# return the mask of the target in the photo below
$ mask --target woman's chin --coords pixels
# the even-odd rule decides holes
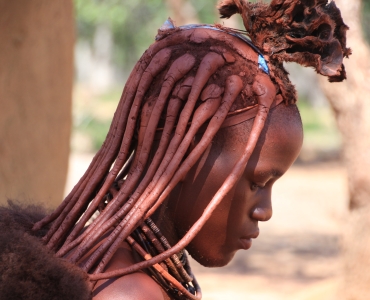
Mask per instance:
[[[227,254],[221,253],[204,253],[194,252],[190,250],[188,250],[189,253],[192,258],[200,264],[205,267],[213,268],[214,267],[223,267],[227,265],[233,258],[236,252],[236,251]]]

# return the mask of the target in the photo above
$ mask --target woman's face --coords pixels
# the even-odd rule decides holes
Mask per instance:
[[[284,174],[298,156],[302,143],[302,133],[301,124],[300,120],[290,122],[274,122],[273,119],[262,134],[256,148],[251,157],[242,176],[237,184],[225,197],[201,230],[187,248],[192,257],[204,266],[224,266],[232,259],[236,251],[240,249],[248,249],[251,245],[251,240],[259,235],[258,222],[268,220],[272,217],[271,194],[272,187],[276,180]],[[172,193],[169,207],[174,221],[174,225],[178,236],[182,237],[200,216],[212,198],[231,172],[234,165],[240,158],[246,144],[247,137],[243,136],[244,131],[235,127],[244,125],[236,125],[225,129],[215,142],[210,146],[197,163]]]

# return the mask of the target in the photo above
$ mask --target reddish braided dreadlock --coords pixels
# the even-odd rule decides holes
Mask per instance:
[[[329,81],[340,81],[346,78],[342,60],[351,53],[345,46],[346,27],[334,2],[328,4],[326,0],[273,0],[270,5],[259,3],[253,4],[238,0],[222,2],[219,7],[222,17],[229,17],[236,12],[241,14],[250,38],[258,51],[252,51],[249,44],[235,36],[235,31],[219,26],[212,28],[165,28],[159,31],[158,39],[145,53],[137,63],[127,82],[104,144],[94,158],[85,174],[59,207],[52,214],[35,224],[34,230],[38,230],[46,225],[52,225],[43,239],[49,249],[55,250],[59,258],[69,253],[68,259],[71,263],[79,264],[82,257],[95,246],[104,234],[110,234],[81,266],[84,271],[95,273],[89,277],[94,280],[124,275],[154,265],[155,269],[173,284],[172,277],[159,264],[184,249],[199,231],[217,206],[239,179],[255,147],[273,102],[296,103],[295,91],[282,65],[282,61],[294,61],[306,66],[314,67],[318,73],[329,77]],[[172,247],[160,246],[144,223],[163,201],[197,161],[232,112],[238,112],[247,107],[257,107],[253,127],[243,154],[200,218],[180,241]],[[125,239],[147,260],[124,269],[102,274],[106,265]],[[132,237],[134,230],[139,227],[152,240],[160,254],[152,257],[140,247]],[[199,143],[189,152],[189,146],[198,132],[204,132]],[[179,286],[179,291],[191,299],[200,298],[200,290],[195,297]],[[267,61],[269,71],[259,68],[257,62],[264,63],[263,55]],[[192,279],[191,272],[182,275],[174,271],[175,277],[185,276],[187,282]],[[160,127],[161,131],[158,147],[154,147],[154,139]],[[97,211],[101,212],[86,229],[86,224]]]

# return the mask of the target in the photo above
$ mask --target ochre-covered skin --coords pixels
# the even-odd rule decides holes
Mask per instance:
[[[237,250],[250,248],[252,239],[258,236],[258,222],[272,218],[271,189],[273,184],[289,167],[298,155],[302,142],[301,121],[295,104],[296,94],[281,61],[294,61],[315,67],[317,71],[333,80],[343,79],[345,75],[342,59],[350,52],[345,46],[345,27],[335,6],[311,1],[273,0],[271,6],[259,3],[253,5],[239,0],[221,2],[220,11],[227,17],[237,12],[241,14],[253,41],[264,55],[269,71],[260,69],[261,53],[240,38],[233,36],[233,30],[221,27],[184,29],[175,27],[159,31],[156,42],[141,57],[128,79],[106,140],[83,177],[55,212],[34,225],[35,231],[51,223],[50,228],[43,239],[47,247],[88,273],[91,281],[95,283],[93,299],[201,299],[201,291],[188,265],[179,262],[183,249],[187,249],[192,256],[206,266],[222,266],[229,262]],[[336,28],[325,43],[321,34],[314,40],[317,45],[330,45],[318,53],[318,47],[304,47],[301,41],[291,35],[287,36],[283,30],[299,27],[297,14],[302,11],[303,23],[308,27],[306,17],[314,11],[327,16],[328,22]],[[272,51],[274,41],[286,46],[276,52]],[[87,228],[86,223],[96,212],[100,213]],[[148,243],[153,246],[152,253],[144,247]],[[304,28],[310,35],[313,28]],[[313,52],[312,56],[306,54],[305,50]],[[266,17],[270,23],[263,23]],[[271,36],[266,35],[270,29]]]
[[[191,242],[187,248],[192,257],[205,266],[219,267],[225,265],[230,261],[237,250],[250,248],[251,239],[257,237],[259,232],[258,222],[268,221],[272,215],[271,190],[274,182],[284,174],[296,158],[300,150],[303,137],[299,118],[291,118],[282,126],[278,121],[278,115],[284,113],[286,106],[276,106],[269,117],[269,127],[263,131],[255,149],[240,179],[226,195],[199,232]],[[173,226],[175,233],[167,233],[168,237],[174,234],[174,239],[185,234],[194,222],[199,219],[201,212],[205,209],[220,185],[225,181],[227,175],[231,173],[233,167],[240,159],[243,154],[248,136],[240,136],[241,133],[250,131],[252,123],[248,121],[242,124],[222,129],[220,134],[216,136],[215,141],[189,171],[182,182],[171,192],[169,204],[169,213],[174,221]]]

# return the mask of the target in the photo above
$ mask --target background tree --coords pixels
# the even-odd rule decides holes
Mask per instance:
[[[0,144],[0,203],[6,202],[7,198],[25,199],[44,203],[49,206],[56,206],[62,199],[68,164],[70,130],[71,120],[71,97],[73,78],[73,55],[74,33],[73,8],[72,1],[60,0],[47,1],[43,0],[18,0],[14,1],[0,0]]]
[[[369,26],[368,11],[370,1],[354,0],[350,1],[336,0],[336,4],[340,7],[343,18],[350,29],[347,35],[348,39],[347,45],[353,49],[353,55],[345,63],[348,79],[341,84],[331,84],[320,78],[321,85],[331,105],[335,115],[338,127],[343,137],[343,147],[344,161],[348,172],[349,194],[349,212],[347,220],[344,226],[345,230],[344,237],[344,260],[343,281],[338,298],[355,300],[368,299],[370,294],[370,174],[370,92],[369,84],[370,72],[370,52],[365,40],[361,24],[361,12],[365,11],[363,26]]]

